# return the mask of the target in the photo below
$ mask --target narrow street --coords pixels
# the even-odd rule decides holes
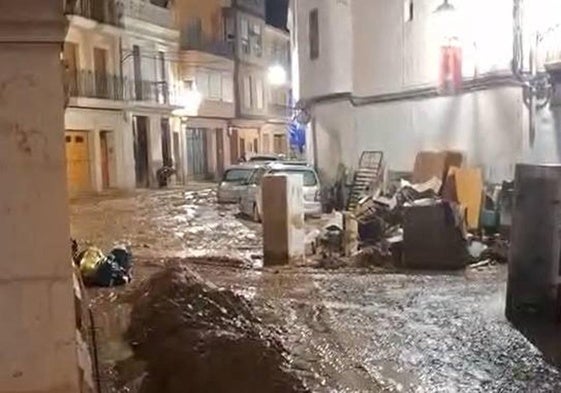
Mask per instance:
[[[539,351],[504,318],[506,267],[500,266],[447,274],[372,271],[352,268],[329,271],[308,267],[261,268],[261,226],[238,217],[236,206],[217,206],[213,191],[203,185],[194,191],[142,191],[132,194],[115,194],[74,200],[71,207],[71,235],[83,244],[91,244],[107,250],[114,244],[124,243],[130,246],[135,258],[133,286],[162,267],[167,260],[188,258],[190,266],[205,279],[243,295],[251,302],[264,322],[278,329],[292,357],[291,366],[314,392],[561,392],[561,376],[558,369],[546,362]],[[114,372],[105,372],[132,354],[120,337],[127,325],[128,307],[119,300],[125,288],[91,289],[90,295],[96,320],[99,355],[102,366],[103,392],[120,391],[114,384]],[[197,256],[221,256],[213,264]]]

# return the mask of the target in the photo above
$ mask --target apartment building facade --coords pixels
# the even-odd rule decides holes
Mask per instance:
[[[286,81],[282,81],[281,86],[272,86],[268,77],[272,66],[282,67],[287,76],[290,75],[290,66],[282,63],[289,63],[289,33],[267,26],[265,19],[266,5],[264,0],[230,0],[225,12],[227,36],[234,43],[235,55],[235,72],[236,118],[232,123],[232,131],[238,141],[237,146],[233,146],[231,154],[235,157],[243,157],[259,152],[272,152],[287,153],[286,139],[287,125],[290,119],[290,84]],[[284,105],[278,102],[284,101],[283,92],[288,96]],[[276,45],[284,40],[284,44]]]
[[[179,33],[174,29],[171,11],[166,1],[152,0],[78,0],[65,9],[70,25],[64,48],[65,74],[68,98],[65,119],[65,131],[68,186],[71,194],[97,192],[110,188],[129,189],[137,187],[151,187],[157,184],[156,171],[164,165],[173,166],[172,130],[177,123],[171,113],[177,108],[178,86],[176,79],[177,72],[175,62]]]
[[[234,49],[232,43],[226,40],[222,2],[217,0],[210,0],[203,2],[195,0],[178,0],[175,4],[175,19],[176,27],[180,32],[180,50],[179,77],[183,87],[184,110],[177,112],[180,119],[180,131],[177,136],[179,147],[180,164],[178,168],[178,179],[184,183],[194,179],[219,179],[226,167],[232,163],[230,152],[231,138],[230,125],[235,116],[234,77]]]

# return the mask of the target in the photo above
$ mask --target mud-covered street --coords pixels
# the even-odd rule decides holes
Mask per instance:
[[[489,267],[457,273],[436,274],[358,269],[321,270],[311,267],[261,268],[261,226],[237,216],[236,206],[217,206],[213,191],[203,185],[198,190],[146,191],[133,194],[100,196],[73,201],[71,208],[71,235],[83,244],[90,243],[106,250],[116,243],[128,244],[135,258],[133,287],[160,269],[167,260],[208,255],[230,257],[214,263],[191,258],[190,267],[205,279],[246,297],[266,324],[276,328],[291,356],[291,367],[314,392],[561,392],[561,376],[557,368],[545,360],[540,352],[504,318],[506,267]],[[128,307],[120,303],[119,296],[126,288],[91,290],[90,295],[94,305],[100,361],[104,369],[126,359],[131,353],[120,337],[128,324]],[[103,391],[117,391],[112,379],[103,373]]]

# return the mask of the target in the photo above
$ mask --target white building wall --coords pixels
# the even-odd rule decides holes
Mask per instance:
[[[465,153],[468,165],[482,167],[487,181],[496,182],[512,178],[516,162],[561,162],[561,108],[547,108],[538,112],[536,141],[530,145],[528,110],[524,104],[521,87],[492,87],[474,92],[464,92],[457,95],[374,103],[359,107],[357,98],[375,97],[407,91],[422,87],[437,87],[439,74],[442,21],[434,12],[442,0],[413,0],[413,20],[408,20],[409,1],[366,0],[336,1],[294,0],[296,30],[292,47],[299,49],[300,96],[303,100],[342,92],[345,82],[331,68],[335,63],[351,77],[353,100],[342,99],[311,104],[312,119],[308,141],[310,158],[315,159],[326,184],[333,184],[340,164],[353,168],[357,166],[361,151],[367,150],[383,150],[389,170],[411,172],[417,152],[424,150],[457,150]],[[454,24],[463,46],[463,78],[467,80],[491,74],[509,75],[512,56],[513,26],[513,4],[511,0],[456,0],[452,2],[458,11]],[[345,35],[345,42],[352,45],[352,58],[347,69],[342,54],[336,58],[331,55],[340,50],[340,40],[348,20],[343,13],[343,22],[329,24],[329,10],[351,4],[352,8],[352,34]],[[318,6],[320,14],[320,59],[309,60],[308,11]]]
[[[299,94],[301,98],[307,98],[335,93],[348,92],[352,90],[352,59],[353,47],[352,43],[351,0],[294,0],[296,35],[297,42],[300,83]],[[313,9],[318,9],[319,23],[319,31],[320,57],[315,60],[310,60],[309,23],[309,14]]]
[[[352,0],[352,30],[354,49],[353,80],[354,94],[360,96],[376,95],[399,92],[408,89],[420,87],[435,86],[438,81],[440,62],[440,46],[447,31],[454,31],[459,36],[463,49],[463,76],[467,79],[493,72],[509,72],[512,57],[513,15],[513,0],[456,0],[452,2],[457,11],[445,24],[441,16],[434,12],[443,0],[413,0],[413,19],[409,20],[409,0]]]

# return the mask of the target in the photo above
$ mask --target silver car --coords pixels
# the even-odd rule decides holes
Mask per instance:
[[[240,212],[245,215],[252,217],[258,223],[261,219],[262,206],[261,189],[261,180],[264,175],[271,174],[300,174],[303,178],[304,213],[308,216],[314,216],[321,215],[322,209],[320,198],[320,183],[317,174],[313,168],[307,166],[297,165],[290,165],[286,163],[278,164],[275,163],[256,169],[247,182],[247,186],[242,190],[239,205]]]
[[[217,193],[217,197],[218,203],[239,203],[242,191],[248,186],[248,180],[258,167],[259,169],[263,164],[251,163],[246,164],[243,164],[232,166],[226,169],[218,186]]]

